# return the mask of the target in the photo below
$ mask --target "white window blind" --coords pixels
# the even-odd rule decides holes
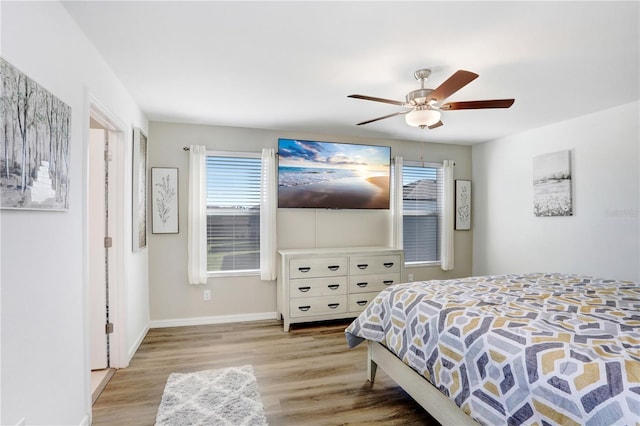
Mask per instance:
[[[206,165],[207,169],[207,263],[209,272],[258,272],[260,268],[260,188],[261,160],[259,154],[243,154],[230,155],[207,155]]]
[[[403,244],[406,264],[435,263],[440,262],[440,225],[442,209],[442,197],[443,191],[441,171],[441,166],[434,164],[427,164],[405,161],[403,167]]]

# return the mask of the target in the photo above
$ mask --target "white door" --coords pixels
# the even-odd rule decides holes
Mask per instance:
[[[104,369],[108,367],[108,339],[106,331],[107,315],[107,252],[105,248],[105,239],[107,228],[105,195],[107,195],[105,173],[105,139],[107,132],[103,129],[90,128],[89,155],[89,185],[88,204],[89,256],[90,309],[91,370]]]

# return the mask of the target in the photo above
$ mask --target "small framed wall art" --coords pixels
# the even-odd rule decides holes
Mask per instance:
[[[147,158],[147,136],[138,128],[134,128],[133,137],[133,163],[132,186],[132,233],[133,251],[136,252],[146,247],[147,243]]]
[[[471,181],[467,180],[455,180],[455,230],[471,230]]]
[[[571,150],[565,150],[563,151],[555,152],[539,155],[533,158],[533,187],[534,215],[538,217],[551,216],[573,216],[571,159]]]
[[[155,167],[151,167],[151,174],[152,220],[152,234],[174,234],[179,232],[178,227],[178,168]]]

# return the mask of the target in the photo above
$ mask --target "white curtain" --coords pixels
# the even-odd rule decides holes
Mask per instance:
[[[276,209],[277,200],[276,195],[276,171],[275,150],[266,148],[262,150],[261,169],[261,194],[260,217],[260,270],[261,280],[272,280],[276,279],[276,273],[277,269],[276,264]]]
[[[392,221],[391,228],[391,247],[398,249],[403,249],[403,166],[403,158],[399,156],[395,156],[392,171],[391,202],[391,217]]]
[[[454,187],[453,170],[454,162],[446,159],[443,163],[443,199],[441,239],[441,269],[445,271],[454,269]]]
[[[206,148],[203,146],[191,145],[189,148],[189,179],[188,183],[189,187],[188,196],[188,279],[190,284],[205,284],[207,281],[207,248],[206,239],[207,235],[206,224]]]

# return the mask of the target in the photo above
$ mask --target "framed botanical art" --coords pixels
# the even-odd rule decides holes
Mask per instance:
[[[152,167],[151,170],[152,232],[154,234],[174,234],[179,232],[178,227],[178,168]]]
[[[133,139],[133,164],[132,187],[132,232],[133,252],[138,251],[147,246],[147,196],[147,136],[138,128],[134,128]]]
[[[471,181],[467,180],[455,180],[455,230],[471,230]]]

